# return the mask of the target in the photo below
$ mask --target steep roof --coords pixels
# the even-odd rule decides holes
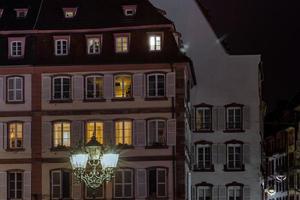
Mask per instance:
[[[79,29],[86,29],[130,26],[149,25],[174,24],[165,17],[147,0],[87,0],[20,0],[16,1],[6,0],[0,0],[0,8],[4,9],[3,15],[0,21],[0,31],[19,30],[30,30],[34,29],[39,30],[56,30]],[[122,9],[122,5],[137,5],[137,12],[135,16],[131,17],[124,16]],[[68,7],[77,7],[78,9],[76,16],[71,19],[64,18],[62,8],[66,8]],[[25,19],[16,19],[15,8],[29,8],[28,15]]]

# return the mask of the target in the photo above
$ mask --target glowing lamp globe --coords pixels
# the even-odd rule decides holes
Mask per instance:
[[[118,162],[119,154],[111,153],[105,153],[107,154],[102,154],[104,155],[100,158],[102,167],[103,169],[108,168],[116,168]]]
[[[87,153],[83,152],[79,152],[72,154],[70,157],[70,161],[73,169],[77,169],[80,168],[85,169],[88,161],[88,157],[89,157]]]

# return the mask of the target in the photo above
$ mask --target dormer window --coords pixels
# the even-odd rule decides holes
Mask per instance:
[[[28,9],[27,8],[24,8],[20,9],[15,9],[17,19],[18,18],[26,18],[28,11]]]
[[[137,6],[135,5],[127,5],[123,6],[123,12],[125,16],[134,16],[136,13]]]
[[[3,9],[0,9],[0,18],[1,18],[3,13]]]
[[[66,18],[74,18],[75,17],[77,12],[77,8],[63,8],[64,16]]]

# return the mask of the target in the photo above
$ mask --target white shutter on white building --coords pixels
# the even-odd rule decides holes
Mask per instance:
[[[78,200],[82,199],[82,185],[76,178],[74,174],[72,174],[72,196],[74,200]]]
[[[243,109],[243,128],[246,129],[250,129],[250,111],[249,106],[244,106]]]
[[[4,123],[2,122],[0,122],[0,152],[3,151],[5,151],[4,146]]]
[[[107,99],[112,99],[113,95],[113,75],[109,74],[105,74],[104,77],[104,98]]]
[[[144,83],[143,85],[144,81],[144,74],[134,74],[133,77],[133,97],[142,97],[144,92]]]
[[[84,125],[83,121],[75,120],[76,121],[72,121],[72,125],[71,138],[71,146],[74,147],[78,147],[79,144],[83,144],[84,140],[83,142],[84,129]]]
[[[249,164],[251,159],[250,158],[250,154],[251,156],[250,151],[250,145],[248,144],[244,144],[243,147],[243,156],[244,162],[245,164]]]
[[[222,185],[220,185],[219,188],[218,192],[219,196],[219,200],[226,200],[226,187]]]
[[[31,122],[29,121],[30,122],[25,122],[24,125],[24,129],[23,127],[24,133],[24,147],[26,151],[29,150],[31,150]]]
[[[51,100],[51,77],[49,76],[43,76],[42,79],[42,98],[44,101],[48,101]]]
[[[224,107],[220,107],[218,110],[218,130],[225,130],[226,126],[225,124],[226,124],[225,109]]]
[[[113,121],[105,121],[104,124],[104,143],[107,144],[114,144],[114,140],[115,136],[113,129],[114,131],[114,125]]]
[[[212,200],[218,200],[218,194],[219,190],[218,192],[218,186],[213,186],[212,189]]]
[[[176,76],[175,72],[169,72],[171,73],[167,73],[166,78],[166,96],[169,97],[175,97],[176,93]]]
[[[6,91],[5,84],[5,77],[4,76],[0,76],[0,102],[5,102],[5,95]]]
[[[251,193],[250,186],[246,185],[243,187],[243,200],[251,200]]]
[[[0,200],[7,200],[7,172],[2,172],[4,171],[0,172]]]
[[[226,164],[226,145],[224,144],[218,144],[218,163],[221,164]]]
[[[43,150],[44,150],[48,151],[52,146],[52,123],[48,121],[43,121],[42,124],[42,138],[43,146],[42,144]]]
[[[168,120],[167,121],[167,144],[170,146],[172,146],[176,145],[176,119],[170,119]]]
[[[212,147],[212,164],[217,164],[218,162],[218,145],[217,144],[213,144]]]
[[[212,113],[212,129],[214,130],[218,130],[218,109],[214,107],[213,106]]]
[[[84,97],[84,77],[81,75],[74,75],[72,79],[73,79],[73,96],[74,100],[82,100]]]
[[[137,169],[136,182],[136,187],[137,191],[136,194],[137,198],[146,198],[147,196],[147,173],[146,169]]]
[[[31,200],[31,171],[25,171],[23,175],[24,175],[24,187],[23,185],[24,191],[23,195],[24,200]]]
[[[139,146],[146,146],[146,120],[134,120],[134,129],[133,131],[134,145]]]

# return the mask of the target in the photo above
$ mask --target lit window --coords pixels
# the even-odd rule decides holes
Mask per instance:
[[[148,123],[148,145],[150,146],[155,145],[153,146],[157,145],[161,146],[162,145],[166,145],[166,121],[164,120],[149,120]]]
[[[15,9],[17,19],[18,18],[25,18],[27,16],[28,10],[29,9],[23,8],[21,9]]]
[[[71,99],[71,78],[67,76],[63,76],[61,77],[54,77],[52,81],[53,87],[53,100],[67,100]]]
[[[197,144],[196,147],[196,159],[197,163],[196,168],[200,170],[211,169],[212,165],[212,163],[211,156],[212,158],[211,145],[209,144]]]
[[[52,170],[51,173],[50,185],[51,187],[51,199],[57,199],[55,200],[64,199],[70,199],[71,197],[71,191],[72,181],[71,179],[72,175],[70,171],[66,170]]]
[[[167,169],[163,168],[152,168],[148,170],[148,189],[149,199],[156,198],[160,198],[167,197],[167,179],[168,181],[167,173]]]
[[[212,108],[210,107],[196,107],[195,110],[196,110],[195,121],[195,125],[196,131],[205,131],[211,130],[212,126]]]
[[[212,198],[212,190],[211,186],[198,186],[197,189],[197,198],[195,199],[200,200],[211,200]]]
[[[130,75],[117,75],[116,77],[115,75],[114,86],[114,97],[119,98],[127,98],[132,96],[131,92],[132,84],[132,79]]]
[[[103,183],[99,188],[93,189],[92,189],[89,187],[85,186],[85,199],[104,199],[104,188]]]
[[[243,199],[242,194],[242,187],[240,186],[230,186],[227,188],[228,200],[241,200]]]
[[[104,84],[103,76],[95,75],[91,75],[93,76],[87,76],[86,79],[86,90],[85,96],[87,100],[96,99],[101,99],[103,98],[103,94]]]
[[[60,56],[68,55],[69,51],[69,40],[66,38],[62,39],[55,39],[55,55]]]
[[[65,18],[71,18],[75,17],[77,12],[77,8],[63,8],[63,10]]]
[[[136,14],[137,6],[135,5],[124,5],[123,8],[124,15],[129,17],[130,16],[134,16]]]
[[[8,130],[9,144],[9,148],[12,149],[18,149],[23,148],[23,123],[19,122],[15,122],[13,123],[9,123],[8,126]]]
[[[147,92],[147,96],[150,97],[164,97],[165,95],[165,75],[163,74],[150,74],[148,75],[147,76],[147,88],[148,88]]]
[[[149,45],[150,51],[160,51],[162,47],[162,36],[159,34],[155,35],[150,35],[149,38]]]
[[[90,55],[96,54],[100,54],[101,50],[101,37],[89,37],[91,38],[87,38],[87,50],[88,54],[92,54]]]
[[[116,36],[115,37],[115,47],[116,53],[127,53],[129,50],[129,35],[118,35]]]
[[[8,199],[22,199],[23,197],[23,173],[20,171],[9,171],[7,174],[8,178],[7,176],[8,185],[7,183],[8,189]]]
[[[70,137],[71,127],[70,122],[56,122],[54,123],[53,124],[53,147],[70,147]]]
[[[118,145],[121,144],[132,145],[132,121],[128,120],[123,120],[125,121],[116,121],[115,124],[116,144]]]
[[[3,13],[3,9],[0,9],[0,19],[2,17]]]
[[[114,197],[117,198],[132,198],[133,196],[133,170],[129,169],[120,169],[116,171],[114,181]]]
[[[7,101],[10,102],[22,102],[23,100],[23,79],[24,81],[23,77],[15,76],[13,77],[8,77],[7,80]]]
[[[242,169],[243,165],[243,159],[242,144],[227,144],[227,168],[230,169]]]
[[[238,106],[239,107],[227,107],[226,110],[226,129],[231,130],[241,130],[242,128],[242,107]]]
[[[92,122],[87,122],[86,127],[86,142],[91,141],[89,140],[93,137],[91,136],[95,136],[97,141],[101,144],[103,144],[103,122],[99,121],[90,121]]]

